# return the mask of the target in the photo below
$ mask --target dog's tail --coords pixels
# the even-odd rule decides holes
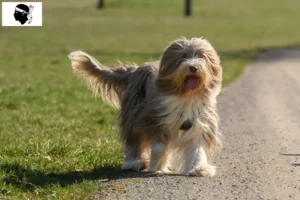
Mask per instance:
[[[120,108],[120,103],[123,98],[125,91],[128,85],[130,76],[137,67],[135,64],[129,65],[123,65],[122,63],[120,67],[110,68],[104,66],[99,63],[96,59],[84,52],[80,51],[75,51],[71,53],[70,52],[69,57],[74,73],[86,80],[87,84],[92,91],[96,95],[100,95],[103,100],[109,104],[116,108]]]

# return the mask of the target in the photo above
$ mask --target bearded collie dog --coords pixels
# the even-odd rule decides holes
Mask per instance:
[[[221,145],[218,124],[219,120],[216,105],[216,98],[221,89],[222,77],[222,70],[219,57],[215,49],[206,39],[200,38],[185,39],[181,38],[170,43],[158,61],[145,63],[140,66],[133,64],[121,64],[117,67],[110,68],[102,65],[94,58],[88,54],[81,51],[73,51],[69,56],[74,73],[84,79],[91,90],[109,104],[120,110],[118,117],[120,126],[119,135],[124,145],[124,163],[121,168],[125,170],[148,171],[163,174],[171,173],[195,176],[214,176],[216,172],[216,167],[207,162]]]

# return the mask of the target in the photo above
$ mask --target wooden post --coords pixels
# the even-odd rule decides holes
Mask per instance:
[[[187,16],[187,17],[191,15],[192,11],[191,8],[192,0],[185,0],[185,16]]]
[[[104,0],[98,0],[98,7],[99,9],[103,9],[104,7]]]

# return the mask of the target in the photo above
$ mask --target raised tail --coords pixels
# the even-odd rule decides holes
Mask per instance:
[[[94,94],[98,96],[100,94],[101,98],[106,102],[116,108],[120,108],[120,104],[123,98],[126,89],[129,83],[129,79],[134,70],[138,67],[134,64],[130,65],[123,65],[122,63],[120,67],[110,68],[104,66],[99,63],[96,59],[84,52],[80,51],[75,51],[71,53],[70,52],[69,57],[74,73],[79,76],[83,78],[87,83],[87,84]]]

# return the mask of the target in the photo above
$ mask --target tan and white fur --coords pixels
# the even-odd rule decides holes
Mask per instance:
[[[218,117],[216,107],[216,98],[221,89],[222,71],[218,54],[209,42],[202,38],[193,38],[189,40],[184,38],[173,41],[162,55],[159,61],[146,63],[138,67],[134,64],[110,68],[101,65],[95,58],[81,51],[72,52],[69,56],[74,72],[85,79],[92,90],[111,105],[119,109],[120,137],[124,145],[125,161],[121,169],[140,171],[145,170],[152,172],[165,174],[172,173],[197,176],[214,176],[217,168],[208,162],[220,145],[220,134],[218,126]]]

